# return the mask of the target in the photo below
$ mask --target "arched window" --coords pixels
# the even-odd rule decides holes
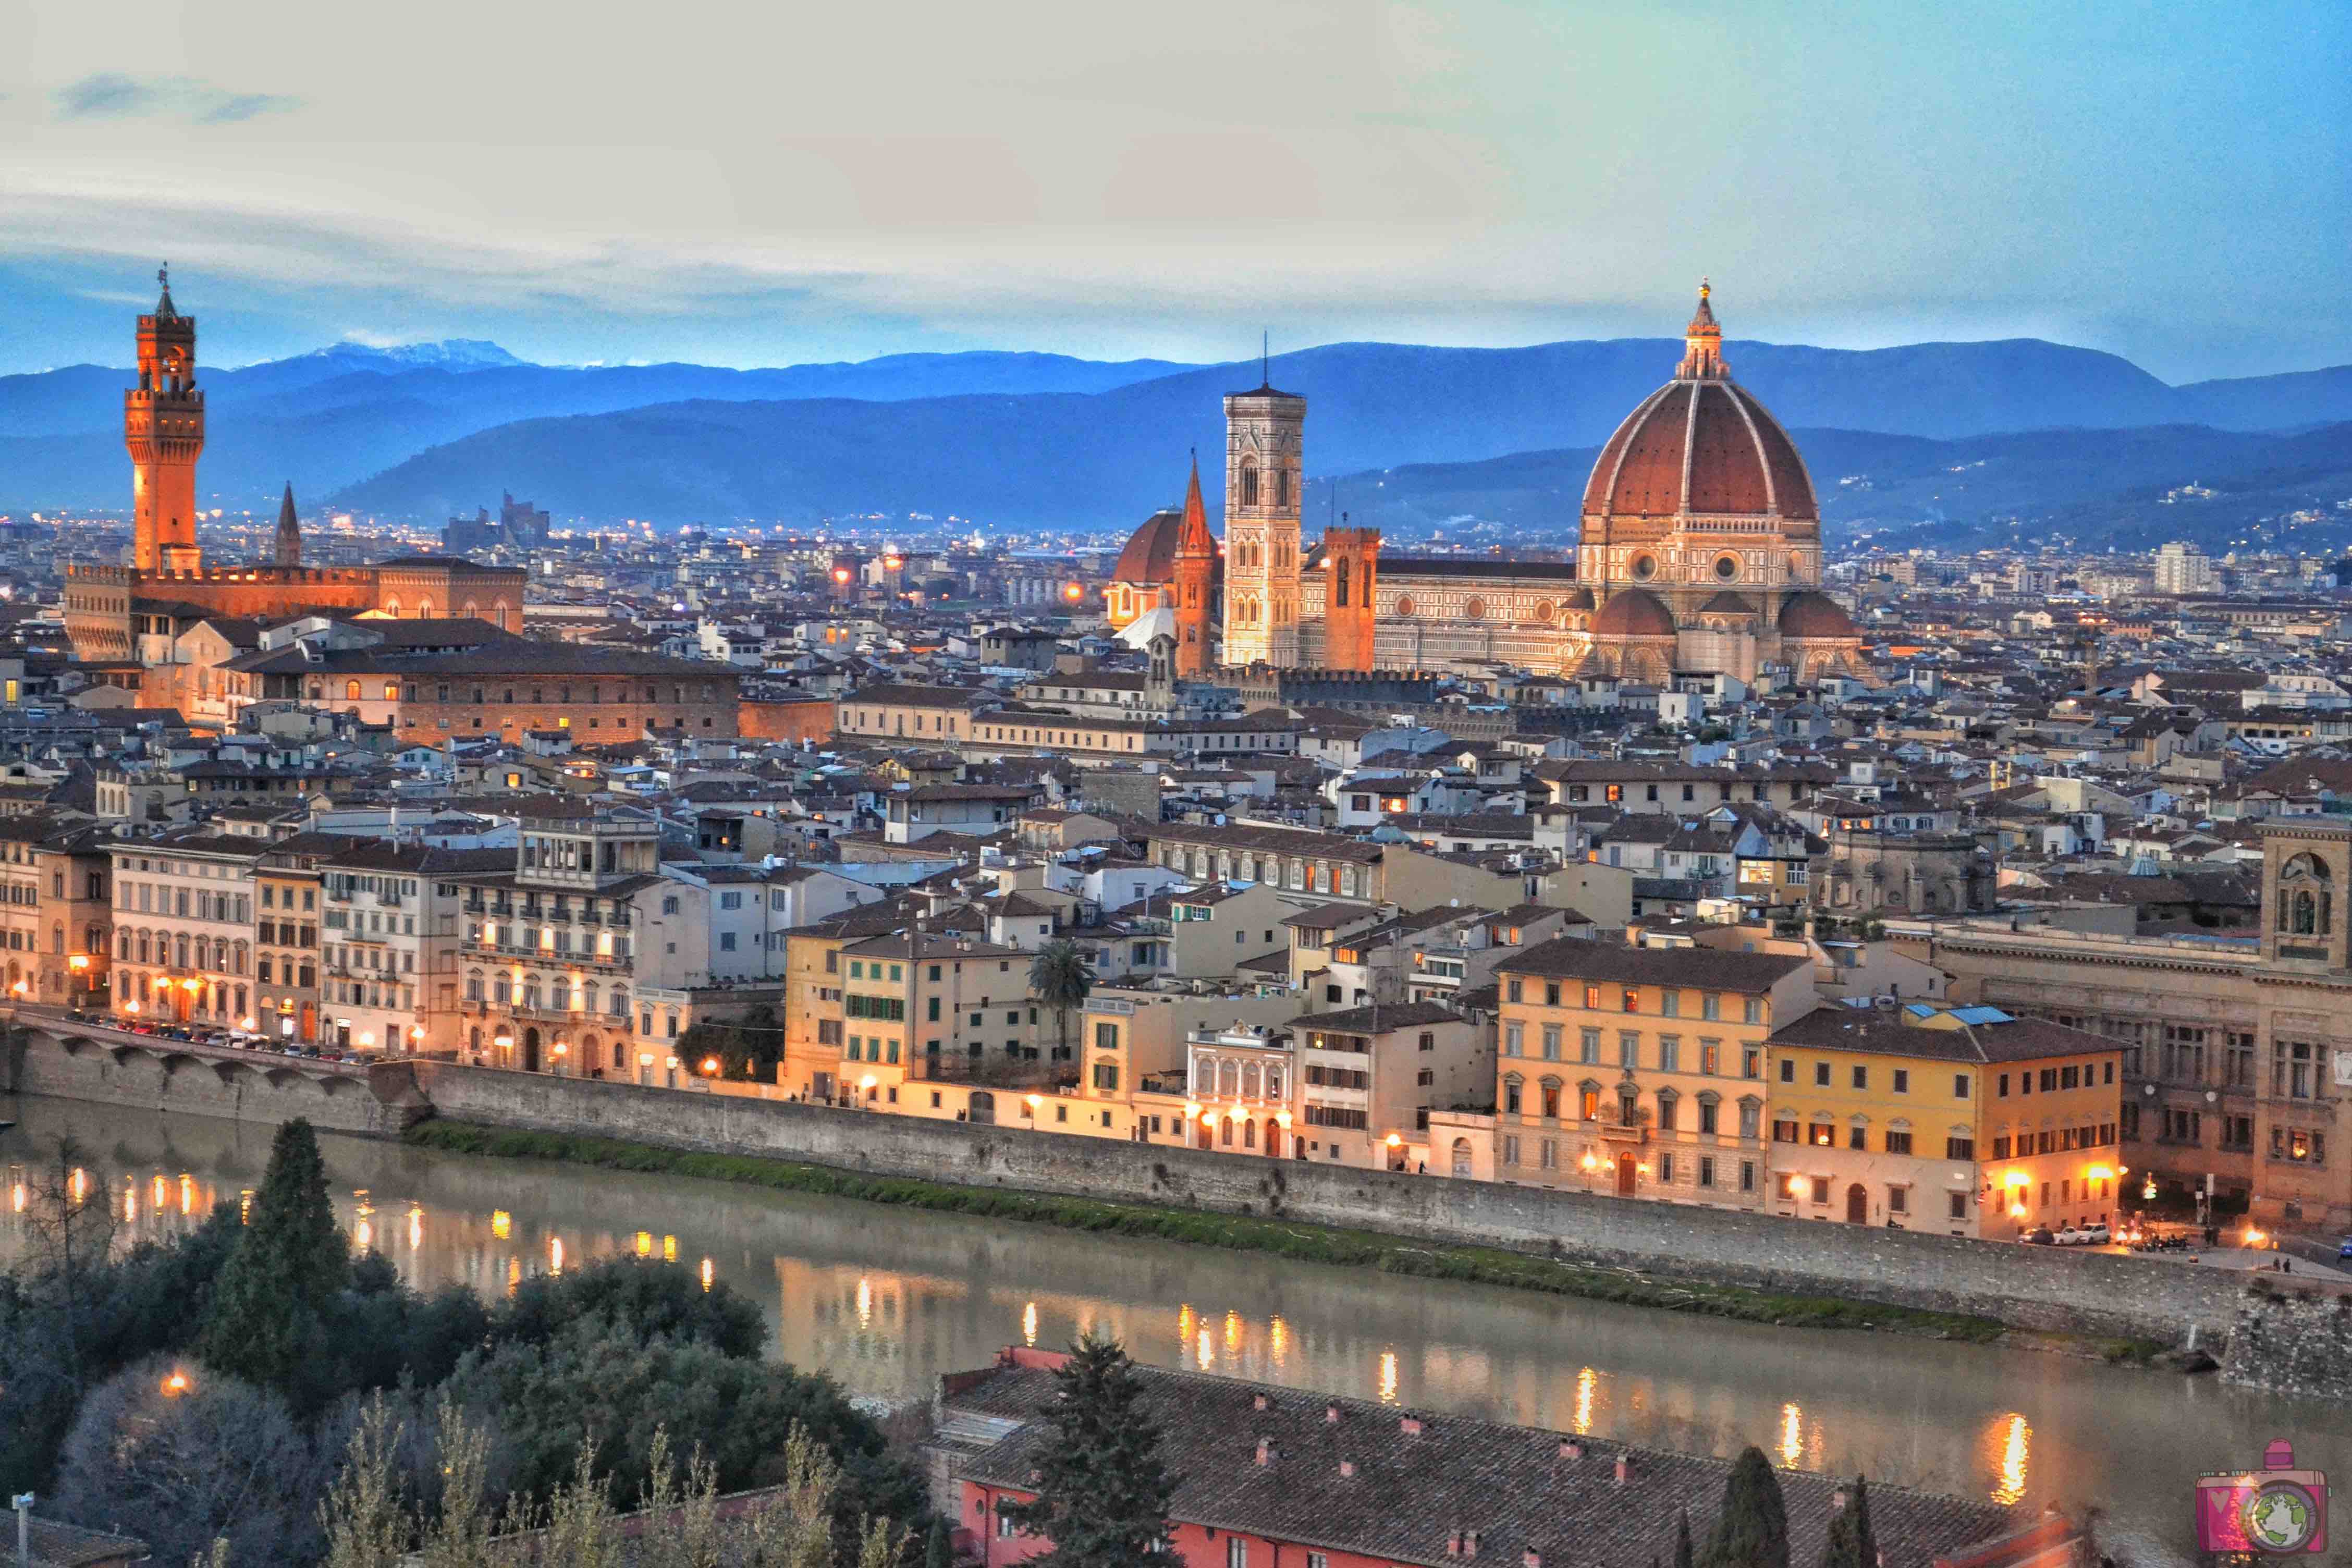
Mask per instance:
[[[362,696],[362,682],[355,679],[346,681],[346,698],[350,700],[359,700]]]
[[[2276,922],[2281,933],[2320,936],[2327,935],[2332,928],[2332,879],[2326,865],[2316,857],[2307,853],[2294,856],[2282,865],[2279,874]]]
[[[1276,471],[1276,506],[1286,509],[1292,502],[1292,491],[1291,474],[1286,467],[1279,467]]]
[[[1254,459],[1244,459],[1239,477],[1240,505],[1244,507],[1256,507],[1259,498],[1259,478],[1256,465]]]
[[[1473,1158],[1471,1142],[1465,1138],[1456,1137],[1452,1146],[1452,1175],[1460,1178],[1467,1178],[1473,1174]]]
[[[1337,561],[1334,573],[1335,587],[1335,607],[1347,608],[1349,603],[1351,563],[1345,556]]]

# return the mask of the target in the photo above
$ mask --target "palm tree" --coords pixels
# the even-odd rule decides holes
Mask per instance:
[[[1033,994],[1044,1004],[1055,1009],[1058,1044],[1055,1059],[1067,1059],[1068,1013],[1083,1005],[1091,991],[1093,976],[1082,952],[1075,942],[1066,939],[1050,942],[1036,952],[1029,972],[1029,984]]]

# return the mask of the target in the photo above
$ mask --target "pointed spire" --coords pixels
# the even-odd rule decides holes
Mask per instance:
[[[1201,486],[1196,449],[1194,449],[1180,531],[1175,552],[1178,556],[1191,555],[1210,556],[1214,554],[1215,542],[1205,521],[1205,507]]]
[[[1696,308],[1685,331],[1686,353],[1677,374],[1680,379],[1725,379],[1728,374],[1720,354],[1721,332],[1710,305],[1711,286],[1703,277]]]
[[[160,300],[155,313],[158,319],[175,319],[177,315],[169,289],[168,274],[168,262],[160,266],[157,275],[161,290]]]
[[[276,532],[273,563],[279,568],[296,568],[301,564],[302,545],[297,510],[289,480],[285,485]]]

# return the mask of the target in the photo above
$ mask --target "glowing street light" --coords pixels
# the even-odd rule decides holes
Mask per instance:
[[[161,1392],[166,1398],[176,1398],[185,1394],[192,1386],[191,1381],[184,1370],[175,1368],[161,1381]]]

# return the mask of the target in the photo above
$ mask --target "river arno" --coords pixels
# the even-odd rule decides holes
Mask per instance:
[[[829,1372],[855,1394],[925,1395],[937,1372],[980,1364],[1008,1342],[1059,1345],[1090,1327],[1118,1335],[1140,1360],[1683,1449],[1727,1454],[1758,1441],[1781,1463],[2008,1501],[2095,1503],[2133,1534],[2189,1551],[2189,1493],[2198,1472],[2255,1464],[2269,1439],[2291,1436],[2300,1462],[2352,1477],[2352,1411],[2223,1388],[2216,1380],[2123,1371],[2062,1357],[1858,1334],[1780,1330],[1159,1244],[1139,1243],[705,1183],[431,1153],[352,1137],[322,1139],[340,1212],[355,1238],[383,1249],[412,1282],[428,1289],[457,1279],[493,1292],[526,1274],[626,1252],[674,1258],[761,1302],[784,1360]],[[257,1184],[269,1147],[268,1127],[29,1099],[0,1101],[0,1118],[22,1122],[0,1140],[0,1163],[23,1166],[70,1132],[136,1236],[167,1235]],[[0,1231],[0,1259],[19,1245],[14,1224]]]

